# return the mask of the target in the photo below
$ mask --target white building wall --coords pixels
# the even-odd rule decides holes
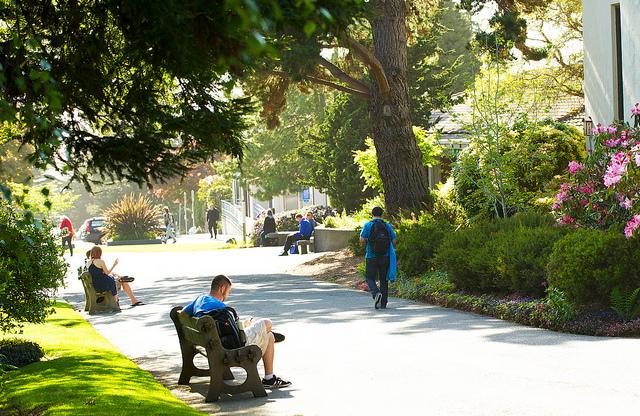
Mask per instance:
[[[631,107],[640,100],[640,56],[640,33],[637,29],[637,23],[640,19],[640,0],[583,0],[583,9],[585,94],[586,115],[592,117],[594,123],[609,124],[614,120],[617,106],[616,93],[615,62],[616,56],[613,11],[612,5],[620,4],[621,24],[621,30],[623,86],[624,103],[623,107],[625,120],[629,121]]]

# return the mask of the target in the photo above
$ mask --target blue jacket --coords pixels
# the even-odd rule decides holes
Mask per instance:
[[[313,227],[309,221],[305,218],[304,218],[300,221],[299,228],[299,232],[295,234],[298,237],[303,236],[301,237],[309,238],[311,235],[313,231]]]

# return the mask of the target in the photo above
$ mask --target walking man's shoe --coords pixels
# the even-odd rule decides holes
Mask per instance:
[[[262,383],[265,388],[272,389],[277,389],[287,387],[291,385],[292,384],[290,381],[286,381],[277,376],[273,375],[269,380],[263,378]]]
[[[280,256],[288,256],[288,252],[287,251],[283,251],[283,252],[278,255]]]
[[[382,293],[378,292],[375,296],[374,301],[374,305],[375,309],[380,309],[381,305],[382,297]]]

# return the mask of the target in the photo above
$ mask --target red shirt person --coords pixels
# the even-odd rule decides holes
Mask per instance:
[[[62,240],[63,254],[65,249],[65,245],[68,245],[71,255],[73,255],[73,251],[72,238],[74,236],[72,223],[68,217],[63,215],[59,224],[60,234]]]

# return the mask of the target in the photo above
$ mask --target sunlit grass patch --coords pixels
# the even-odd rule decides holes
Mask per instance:
[[[98,333],[76,312],[68,304],[58,303],[54,314],[42,325],[26,325],[22,337],[37,342],[46,350],[46,360],[6,373],[2,378],[0,414],[87,415],[198,415],[202,414],[177,399],[147,372],[140,369]]]

